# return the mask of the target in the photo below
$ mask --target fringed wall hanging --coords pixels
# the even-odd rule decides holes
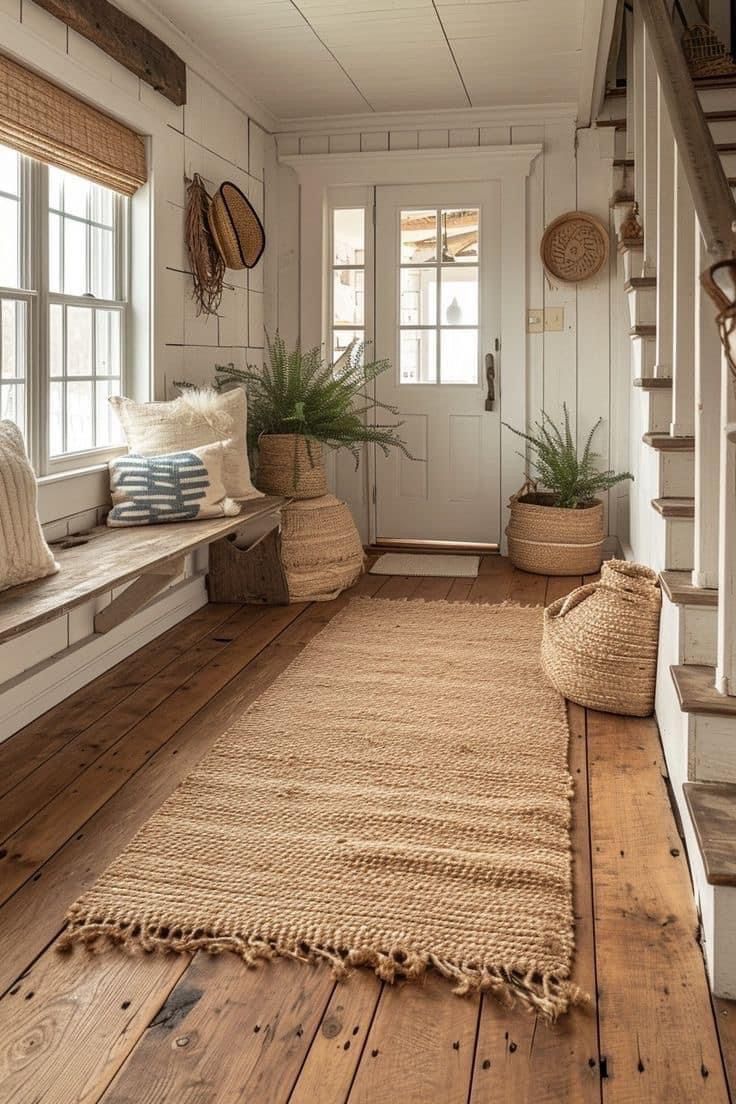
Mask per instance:
[[[187,201],[185,231],[186,243],[193,279],[193,297],[197,305],[197,314],[216,315],[222,299],[225,264],[211,233],[208,217],[211,199],[199,174],[194,172],[193,178],[187,180]]]

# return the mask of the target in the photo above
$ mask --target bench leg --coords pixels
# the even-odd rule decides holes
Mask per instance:
[[[185,556],[155,568],[155,572],[142,574],[117,597],[94,617],[94,632],[102,635],[117,627],[149,602],[153,597],[170,584],[171,580],[182,572],[185,562]]]

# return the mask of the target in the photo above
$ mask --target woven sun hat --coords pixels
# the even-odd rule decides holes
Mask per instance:
[[[265,247],[265,231],[260,219],[246,196],[234,183],[226,181],[219,188],[212,199],[208,212],[209,226],[216,245],[228,269],[237,270],[254,267],[260,258]]]

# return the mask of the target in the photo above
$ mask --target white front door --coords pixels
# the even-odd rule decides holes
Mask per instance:
[[[377,379],[377,399],[399,409],[403,426],[400,432],[416,461],[393,449],[387,458],[377,449],[375,531],[377,541],[462,542],[485,545],[500,543],[500,424],[498,396],[500,360],[497,337],[500,333],[500,185],[493,183],[378,187],[376,201],[375,304],[375,355],[390,360],[392,368]],[[495,373],[495,401],[489,401],[489,377]]]

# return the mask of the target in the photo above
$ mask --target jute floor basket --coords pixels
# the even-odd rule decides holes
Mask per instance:
[[[655,572],[645,566],[625,561],[611,560],[603,564],[600,581],[580,587],[545,609],[542,648],[542,659],[545,672],[557,690],[570,700],[601,711],[634,716],[649,716],[653,710],[656,673],[661,592]]]
[[[364,554],[360,538],[350,511],[345,503],[329,494],[319,498],[292,502],[282,509],[281,542],[281,557],[291,601],[326,601],[334,598],[357,581],[364,569]]]
[[[509,501],[510,518],[507,530],[509,557],[516,568],[532,573],[554,575],[578,575],[595,573],[600,569],[603,553],[604,529],[603,503],[595,499],[590,506],[574,509],[562,509],[549,504],[555,500],[553,495],[529,490],[525,487]]]
[[[257,488],[268,494],[300,499],[317,498],[326,494],[327,486],[321,443],[314,441],[308,442],[303,436],[295,434],[265,434],[259,438],[258,446],[259,456],[257,478]]]

